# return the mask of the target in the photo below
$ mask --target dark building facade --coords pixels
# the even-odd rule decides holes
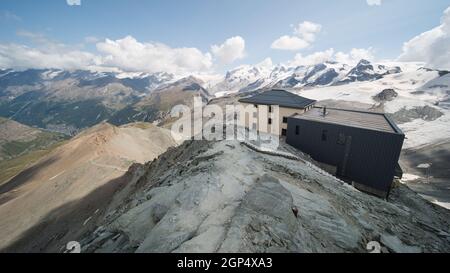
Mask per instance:
[[[355,187],[363,191],[371,193],[381,197],[387,197],[395,175],[399,176],[399,167],[398,162],[405,135],[386,114],[330,108],[315,108],[302,115],[293,116],[288,118],[288,125],[286,142],[311,156],[315,160],[335,167],[337,176],[352,182]]]

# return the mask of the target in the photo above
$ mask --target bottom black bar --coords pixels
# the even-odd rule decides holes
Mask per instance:
[[[9,263],[18,269],[23,266],[31,266],[34,270],[69,269],[75,272],[85,272],[97,269],[114,269],[114,271],[133,272],[132,270],[146,270],[143,272],[159,272],[163,270],[169,272],[283,272],[287,271],[304,272],[314,271],[322,269],[339,270],[364,269],[381,270],[385,269],[388,263],[391,269],[398,265],[403,271],[409,268],[414,269],[421,265],[425,262],[434,266],[445,265],[450,257],[448,254],[0,254],[0,262],[4,267]]]

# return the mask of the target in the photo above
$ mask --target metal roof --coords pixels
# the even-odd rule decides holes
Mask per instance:
[[[356,110],[332,108],[326,108],[327,115],[323,116],[323,108],[316,107],[303,114],[298,114],[292,117],[300,119],[327,123],[338,124],[340,125],[354,127],[399,134],[404,134],[389,117],[382,113],[371,112]]]
[[[286,90],[272,89],[272,90],[257,94],[251,97],[240,99],[239,102],[249,103],[254,104],[275,105],[279,105],[280,107],[297,108],[306,108],[317,101],[302,97],[287,91]]]

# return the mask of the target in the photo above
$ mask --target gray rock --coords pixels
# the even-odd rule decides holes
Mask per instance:
[[[396,253],[421,253],[422,251],[420,247],[416,246],[410,246],[402,242],[398,237],[388,234],[382,234],[380,238],[382,244],[386,246],[389,250],[391,250]]]
[[[367,252],[367,243],[374,240],[380,242],[383,252],[450,252],[450,245],[446,233],[450,224],[450,212],[429,203],[403,185],[399,185],[391,190],[389,202],[360,192],[313,166],[307,157],[291,158],[259,152],[237,142],[223,141],[216,142],[188,141],[178,147],[170,150],[149,165],[133,192],[128,195],[121,193],[125,199],[110,211],[116,211],[115,216],[98,220],[102,231],[87,235],[76,241],[86,242],[86,252],[242,252]],[[144,195],[149,199],[135,207],[131,207],[132,200],[141,200]],[[169,164],[175,161],[193,160],[197,164]],[[297,207],[297,216],[292,210]]]
[[[395,90],[391,89],[384,89],[384,90],[377,94],[378,95],[373,96],[373,99],[378,102],[382,102],[391,101],[394,99],[398,96],[398,94]]]
[[[406,123],[412,121],[416,119],[422,119],[427,121],[431,121],[435,120],[439,118],[443,115],[443,113],[437,109],[433,107],[428,106],[424,106],[422,107],[416,107],[409,109],[403,108],[400,110],[391,115],[395,122],[399,124]]]
[[[236,209],[236,213],[232,221],[231,225],[219,252],[281,252],[289,252],[300,251],[300,246],[295,240],[297,231],[299,227],[297,220],[292,210],[293,204],[293,200],[290,192],[281,185],[278,180],[265,174],[257,181],[255,185],[244,198],[240,206]]]

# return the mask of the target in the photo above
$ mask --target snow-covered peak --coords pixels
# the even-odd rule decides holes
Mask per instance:
[[[235,92],[248,85],[251,84],[260,79],[268,78],[272,71],[273,67],[269,58],[261,63],[255,66],[247,65],[242,65],[232,70],[227,72],[223,81],[219,83],[212,88],[213,92],[226,91]]]
[[[374,64],[369,61],[362,59],[358,64],[349,71],[345,78],[341,79],[338,83],[341,84],[345,84],[350,82],[361,81],[369,81],[381,79],[384,75],[394,74],[402,72],[401,68],[397,66],[388,67],[388,66],[381,64]]]
[[[403,70],[398,66],[392,66],[384,64],[374,64],[367,60],[362,59],[354,66],[342,63],[329,61],[312,65],[289,66],[285,64],[273,65],[271,59],[267,59],[262,62],[254,66],[244,65],[238,67],[228,72],[223,81],[215,85],[212,92],[242,92],[251,91],[262,88],[276,87],[285,88],[296,88],[316,86],[324,86],[338,84],[344,84],[356,81],[367,81],[379,79],[385,75],[398,73]]]

